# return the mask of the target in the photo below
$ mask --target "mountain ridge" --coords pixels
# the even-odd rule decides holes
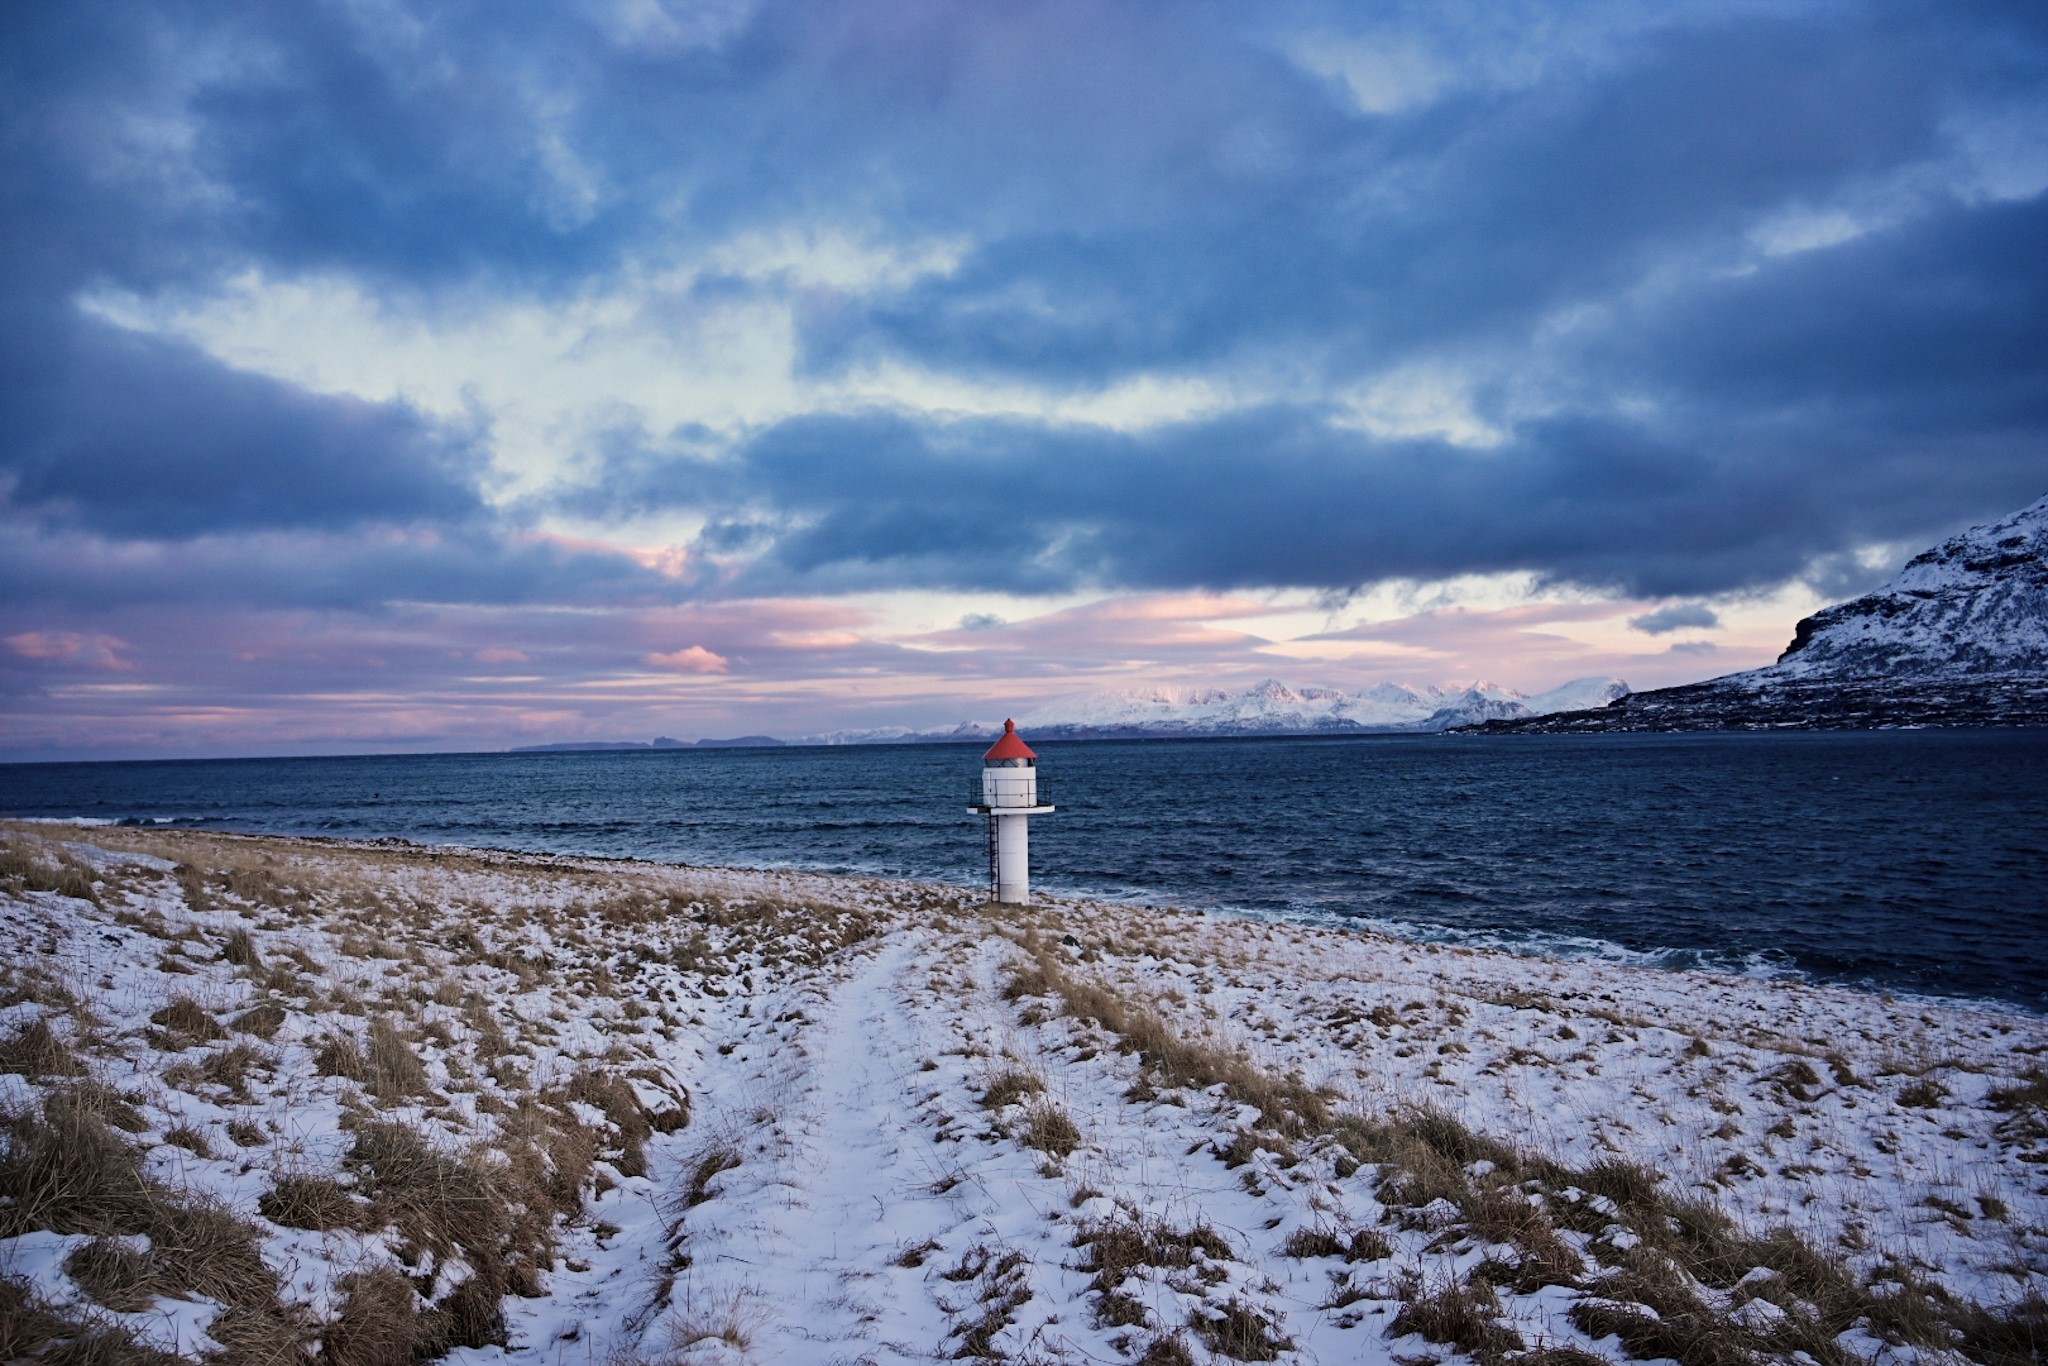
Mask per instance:
[[[1017,724],[1035,740],[1194,738],[1431,733],[1490,719],[1536,717],[1601,703],[1629,694],[1628,684],[1618,678],[1590,675],[1533,696],[1483,680],[1467,685],[1416,686],[1383,681],[1354,693],[1323,687],[1294,688],[1271,677],[1236,692],[1216,686],[1172,685],[1096,691],[1057,699],[1018,716]],[[788,739],[757,735],[728,740],[585,741],[525,746],[510,752],[531,754],[808,745],[967,743],[991,740],[1003,731],[999,721],[965,721],[949,729],[924,731],[901,727],[842,730]]]
[[[1821,610],[1799,622],[1785,651],[1771,666],[1688,685],[1630,694],[1598,708],[1480,722],[1460,730],[1494,733],[1566,733],[1746,729],[1851,729],[1907,726],[2048,725],[2048,497],[2004,517],[1968,529],[1911,558],[1887,584],[1871,593]]]

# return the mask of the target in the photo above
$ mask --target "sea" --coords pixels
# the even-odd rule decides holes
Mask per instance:
[[[1056,812],[1032,818],[1033,885],[1042,891],[1378,931],[1404,938],[1645,964],[1803,977],[1907,997],[1961,998],[2048,1014],[2048,730],[2017,729],[1582,736],[1370,736],[1039,743],[1041,784]],[[644,858],[674,863],[885,875],[981,887],[987,875],[984,821],[967,809],[979,781],[979,747],[932,744],[0,765],[0,814]]]

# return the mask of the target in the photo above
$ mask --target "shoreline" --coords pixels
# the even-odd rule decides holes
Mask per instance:
[[[23,839],[51,882],[85,877],[98,903],[50,891],[0,892],[12,1029],[40,1022],[84,1074],[133,1099],[146,1169],[221,1201],[317,1283],[277,1312],[338,1328],[359,1264],[418,1270],[421,1238],[362,1135],[392,1131],[511,1174],[541,1139],[562,1216],[505,1268],[484,1248],[438,1252],[514,1284],[530,1261],[539,1299],[508,1293],[495,1328],[517,1359],[551,1360],[564,1340],[660,1357],[712,1301],[744,1309],[746,1350],[712,1333],[674,1359],[828,1361],[896,1340],[949,1354],[979,1340],[1010,1354],[1036,1342],[1116,1361],[1171,1341],[1218,1361],[1214,1324],[1243,1309],[1283,1360],[1379,1359],[1429,1350],[1421,1309],[1454,1292],[1518,1341],[1615,1357],[1652,1354],[1647,1328],[1607,1311],[1652,1245],[1716,1327],[1767,1356],[1817,1348],[1871,1358],[1924,1329],[1899,1306],[1916,1295],[1945,1335],[2027,1322],[2048,1299],[2048,1020],[1957,1006],[1889,1001],[1845,987],[1538,957],[1181,910],[1050,898],[1028,909],[991,907],[947,884],[364,841],[97,826]],[[1074,1269],[1112,1230],[1211,1230],[1201,1258],[1154,1247],[1118,1280]],[[60,1309],[89,1302],[64,1265],[80,1237],[34,1233],[35,1292]],[[329,1184],[343,1228],[279,1225],[278,1183],[293,1172]],[[1670,1218],[1710,1209],[1713,1259],[1660,1243]],[[1783,1236],[1833,1270],[1795,1294],[1770,1240]],[[1,1078],[12,1111],[67,1094],[63,1076]],[[454,1289],[431,1279],[408,1324],[440,1323]]]
[[[1712,951],[1683,945],[1636,949],[1614,940],[1587,936],[1535,935],[1525,947],[1485,940],[1515,933],[1505,929],[1473,929],[1306,910],[1280,910],[1246,906],[1184,904],[1137,890],[1128,893],[1057,893],[1044,898],[1047,905],[1126,907],[1143,912],[1180,911],[1368,937],[1394,943],[1559,962],[1585,962],[1638,971],[1690,974],[1764,983],[1776,982],[1837,989],[1895,1004],[1969,1010],[2048,1022],[2048,1005],[2034,1007],[2002,997],[1899,989],[1868,978],[1857,981],[1822,977],[1796,966],[1730,966],[1655,961]],[[184,832],[241,839],[301,841],[338,847],[397,848],[517,858],[559,859],[735,874],[789,875],[939,888],[968,897],[983,895],[979,886],[883,873],[810,869],[801,866],[694,864],[635,855],[517,849],[505,846],[426,842],[406,836],[342,836],[203,828],[170,820],[157,822],[92,818],[0,816],[0,832],[12,826],[150,832]],[[1754,961],[1765,951],[1752,949],[1744,957]],[[1394,923],[1412,927],[1412,934],[1389,927]]]

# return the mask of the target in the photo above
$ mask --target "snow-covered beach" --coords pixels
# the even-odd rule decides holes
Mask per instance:
[[[68,1342],[255,1360],[408,1360],[883,1362],[981,1356],[1021,1361],[1480,1361],[2039,1360],[2048,1282],[2048,1022],[2036,1016],[1779,981],[1541,959],[1159,908],[1053,900],[1022,912],[945,885],[358,843],[44,825],[11,830],[0,885],[6,939],[0,1094],[8,1115],[0,1248],[10,1357]]]

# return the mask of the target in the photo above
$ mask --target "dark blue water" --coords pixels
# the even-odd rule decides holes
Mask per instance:
[[[1763,735],[1397,738],[1042,744],[1042,774],[1059,812],[1033,820],[1034,871],[1040,888],[1367,925],[1412,937],[1814,976],[1895,991],[1984,998],[2048,1012],[2048,732],[2006,730]],[[971,747],[914,746],[0,766],[0,811],[18,815],[167,820],[238,830],[360,836],[717,864],[905,875],[975,885],[984,875],[981,825],[964,808],[980,765]]]

